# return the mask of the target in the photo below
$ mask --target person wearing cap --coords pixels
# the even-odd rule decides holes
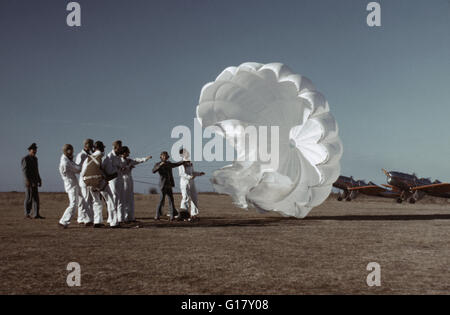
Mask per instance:
[[[119,224],[117,218],[117,213],[114,201],[114,197],[109,185],[106,181],[106,174],[104,174],[100,189],[89,186],[87,188],[87,202],[92,204],[94,216],[94,228],[98,228],[103,226],[103,204],[102,197],[106,202],[108,214],[108,222],[111,228],[118,228]],[[98,159],[102,160],[101,169],[104,173],[105,167],[104,149],[105,147],[102,141],[96,141],[94,145],[94,153],[84,160],[80,176],[83,181],[84,179],[90,163],[94,163]]]
[[[39,200],[38,187],[42,187],[42,181],[39,173],[38,166],[38,160],[36,156],[37,152],[37,146],[35,142],[28,147],[28,155],[22,158],[21,163],[25,186],[25,193],[24,210],[26,218],[31,218],[32,216],[36,219],[43,219],[39,212],[40,208]],[[33,214],[30,213],[33,208]]]
[[[126,222],[135,222],[134,203],[134,189],[132,173],[132,169],[137,165],[145,162],[152,158],[152,156],[148,156],[143,158],[129,158],[130,152],[128,146],[124,146],[118,151],[121,156],[124,167],[122,174],[123,174],[124,188],[124,197],[123,204],[125,217],[124,220]]]
[[[78,203],[78,214],[77,223],[82,224],[91,225],[93,221],[93,211],[92,204],[87,202],[87,188],[80,175],[79,184],[81,194],[83,198],[79,198]],[[82,167],[83,164],[86,158],[93,153],[94,143],[93,139],[86,139],[83,143],[83,149],[76,155],[75,163]]]
[[[159,184],[161,192],[160,193],[160,200],[158,205],[156,209],[156,213],[155,220],[159,220],[162,213],[162,208],[164,205],[165,197],[168,196],[169,200],[169,211],[170,221],[174,220],[174,218],[177,218],[178,213],[174,205],[174,201],[172,188],[175,186],[172,170],[173,168],[178,167],[186,163],[186,161],[182,161],[175,163],[169,161],[169,156],[168,152],[164,151],[160,155],[160,161],[155,164],[152,171],[154,173],[158,173],[160,177],[160,181]]]
[[[64,183],[65,190],[68,196],[69,200],[69,204],[59,222],[59,225],[64,228],[68,226],[72,217],[75,213],[78,208],[78,202],[80,198],[82,198],[80,189],[76,175],[81,172],[81,166],[77,164],[73,161],[73,146],[70,144],[65,144],[63,147],[63,153],[60,159],[59,171]]]
[[[196,220],[199,213],[198,206],[198,199],[197,192],[194,179],[199,176],[202,176],[206,173],[202,172],[196,172],[191,161],[189,152],[185,149],[181,148],[179,152],[182,160],[187,162],[187,163],[178,167],[180,179],[180,189],[182,194],[182,198],[180,207],[180,211],[184,211],[187,212],[190,205],[190,221]]]
[[[122,146],[122,140],[117,140],[112,143],[113,147],[112,151],[108,154],[104,161],[105,167],[105,172],[109,174],[113,174],[117,173],[117,177],[109,181],[109,186],[113,195],[114,199],[114,204],[117,212],[117,216],[119,223],[124,222],[125,216],[123,204],[124,198],[124,188],[123,173],[124,166],[120,157],[119,152]]]

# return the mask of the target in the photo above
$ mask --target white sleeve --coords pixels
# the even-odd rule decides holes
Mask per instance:
[[[66,176],[67,169],[66,164],[64,160],[61,160],[60,163],[59,169],[61,174],[64,176]]]
[[[147,161],[147,158],[135,158],[133,159],[129,159],[129,165],[133,166],[143,163]]]
[[[81,158],[82,152],[81,152],[77,154],[75,161],[76,164],[80,165],[81,163]]]

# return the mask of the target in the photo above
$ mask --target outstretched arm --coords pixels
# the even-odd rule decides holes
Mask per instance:
[[[205,175],[205,173],[203,172],[195,172],[193,166],[192,169],[192,174],[194,178],[196,177]]]
[[[152,170],[153,174],[154,173],[158,172],[162,165],[164,165],[164,162],[159,162],[155,164]]]
[[[169,162],[168,165],[172,168],[178,167],[185,164],[187,162],[185,161],[181,161],[179,162],[175,162],[177,163],[171,162]]]
[[[202,176],[206,174],[203,172],[193,172],[194,177]]]
[[[135,166],[137,165],[145,162],[152,158],[152,156],[148,156],[143,158],[139,158],[129,159],[128,162],[128,166]]]
[[[72,161],[70,161],[68,166],[72,172],[76,173],[80,173],[82,168],[82,166]]]

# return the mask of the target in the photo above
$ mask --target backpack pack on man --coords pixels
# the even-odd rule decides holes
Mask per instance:
[[[92,189],[100,191],[104,189],[107,184],[101,165],[102,161],[102,157],[100,155],[95,157],[89,156],[87,158],[87,165],[86,170],[83,177],[83,180],[87,187],[92,187]]]

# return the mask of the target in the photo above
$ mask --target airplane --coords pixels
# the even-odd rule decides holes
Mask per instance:
[[[334,187],[343,191],[339,194],[337,200],[340,201],[344,199],[347,201],[350,201],[356,197],[358,193],[360,193],[371,196],[377,196],[391,198],[397,198],[400,196],[400,192],[395,189],[389,188],[381,187],[372,182],[367,183],[362,180],[354,180],[353,177],[339,176],[338,180],[333,184]]]
[[[341,191],[338,195],[337,201],[342,201],[344,198],[346,201],[350,201],[357,196],[357,192],[350,192],[348,189],[354,187],[359,186],[359,181],[354,180],[353,177],[341,176],[340,175],[334,184],[333,182],[333,187],[337,188]]]
[[[386,176],[388,185],[382,185],[384,186],[400,192],[400,196],[397,198],[397,202],[400,203],[407,200],[411,203],[414,203],[426,194],[437,197],[446,198],[450,198],[450,183],[443,183],[437,180],[433,182],[428,178],[418,178],[414,173],[413,175],[395,171],[389,171],[382,169]]]

